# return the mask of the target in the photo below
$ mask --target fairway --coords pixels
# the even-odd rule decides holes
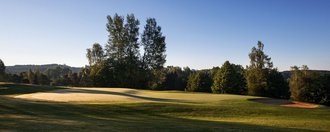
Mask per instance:
[[[82,88],[60,87],[49,87],[29,85],[5,84],[0,84],[0,131],[330,131],[330,108],[323,106],[314,109],[292,108],[249,101],[249,99],[254,99],[259,97],[222,94],[192,93],[177,91],[157,91],[141,90],[122,88]]]

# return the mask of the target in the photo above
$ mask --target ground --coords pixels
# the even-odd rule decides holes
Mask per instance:
[[[314,105],[318,107],[312,109],[285,107],[273,102],[272,104],[266,103],[271,99],[258,97],[222,94],[191,93],[176,91],[158,91],[140,90],[121,88],[82,88],[60,87],[52,87],[28,85],[8,84],[0,84],[0,131],[330,131],[330,111],[329,107]]]
[[[248,99],[248,100],[261,103],[267,104],[278,105],[286,107],[305,108],[316,108],[320,107],[320,105],[308,103],[303,102],[293,101],[282,99],[263,98],[250,98],[252,99]]]

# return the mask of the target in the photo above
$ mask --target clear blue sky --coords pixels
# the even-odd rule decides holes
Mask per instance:
[[[72,66],[83,66],[87,63],[85,52],[95,41],[103,45],[107,42],[106,21],[106,16],[117,13],[123,15],[133,13],[141,22],[141,32],[147,17],[154,17],[162,28],[167,41],[167,60],[166,65],[187,66],[196,69],[212,68],[214,66],[221,66],[224,61],[228,60],[233,63],[240,64],[244,66],[249,64],[248,54],[253,46],[260,40],[265,44],[265,53],[272,57],[275,66],[282,70],[288,70],[290,66],[307,64],[311,69],[330,70],[330,0],[112,0],[5,0],[0,0],[0,57],[6,65],[25,64],[42,64],[53,63],[66,64]]]

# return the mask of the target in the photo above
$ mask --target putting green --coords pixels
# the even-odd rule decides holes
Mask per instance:
[[[214,102],[224,100],[240,99],[251,98],[250,96],[245,96],[233,95],[225,94],[227,95],[221,94],[191,93],[175,91],[156,91],[142,90],[138,90],[123,88],[80,88],[70,87],[70,88],[51,91],[34,93],[28,94],[24,94],[15,96],[15,98],[34,100],[40,100],[60,102],[150,102],[148,101],[157,102],[210,102]]]

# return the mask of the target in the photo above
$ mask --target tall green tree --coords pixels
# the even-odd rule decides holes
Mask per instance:
[[[161,86],[163,87],[160,89],[167,90],[185,90],[187,84],[188,78],[191,72],[190,68],[186,67],[182,70],[182,68],[181,67],[167,66],[168,67],[164,68],[165,75],[165,79]]]
[[[156,19],[154,18],[148,18],[145,25],[143,34],[142,35],[142,41],[141,41],[144,48],[143,62],[147,68],[152,69],[161,69],[166,61],[166,55],[165,53],[166,49],[165,36],[162,35],[161,27],[157,25]]]
[[[6,68],[4,63],[0,58],[0,81],[4,81],[5,79],[5,70]]]
[[[101,45],[97,43],[93,44],[92,48],[87,49],[87,51],[86,56],[89,62],[89,67],[85,67],[89,69],[89,74],[86,76],[90,76],[89,77],[93,83],[93,86],[108,86],[110,80],[112,79],[110,74],[108,65],[106,60],[104,51]],[[69,78],[71,77],[69,73],[68,79]]]
[[[125,36],[127,39],[127,45],[126,52],[127,56],[125,60],[125,68],[123,72],[119,73],[119,74],[123,73],[127,73],[124,76],[125,80],[124,84],[126,84],[126,87],[143,87],[144,79],[145,81],[144,70],[142,69],[142,65],[140,61],[140,52],[139,47],[140,49],[140,43],[138,42],[139,36],[139,27],[140,23],[138,19],[135,18],[134,14],[128,14],[126,17],[126,22],[124,26],[125,30]]]
[[[271,58],[266,55],[263,50],[264,48],[264,44],[260,41],[258,41],[257,47],[253,47],[250,54],[249,55],[250,60],[250,64],[247,68],[247,72],[246,74],[248,93],[250,95],[265,96],[266,90],[268,85],[267,82],[267,71],[273,67],[273,63],[271,62]]]
[[[87,58],[90,66],[92,66],[93,65],[101,62],[104,61],[105,57],[105,55],[104,51],[102,47],[99,43],[94,43],[92,47],[93,48],[89,48],[88,47],[86,56]]]
[[[291,69],[291,75],[289,83],[290,85],[291,99],[294,100],[308,102],[319,103],[323,103],[327,102],[327,99],[329,101],[327,93],[329,89],[328,84],[329,83],[325,82],[326,76],[322,76],[318,73],[314,71],[308,70],[310,69],[306,66],[304,65],[300,68],[294,65]]]
[[[246,87],[244,75],[244,70],[242,66],[238,65],[232,64],[228,61],[226,61],[218,71],[214,77],[214,81],[212,87],[212,92],[215,93],[221,93],[240,94],[244,94],[246,90]]]
[[[264,44],[260,41],[258,41],[257,46],[258,47],[254,47],[251,49],[251,53],[249,55],[250,60],[250,64],[249,68],[266,69],[272,69],[273,67],[273,62],[272,62],[270,57],[264,53],[263,48],[264,50]]]
[[[108,16],[107,30],[109,33],[109,39],[106,47],[108,62],[109,69],[113,69],[113,78],[119,87],[138,87],[140,84],[140,80],[144,80],[142,75],[140,77],[142,69],[139,69],[142,67],[139,58],[139,45],[138,41],[139,31],[139,21],[135,18],[133,14],[126,15],[126,23],[124,17],[123,17],[116,14],[112,17]]]
[[[123,17],[118,15],[119,14],[115,14],[113,17],[109,16],[107,16],[108,23],[106,24],[107,30],[109,34],[108,37],[109,37],[108,42],[106,46],[107,54],[108,58],[114,61],[123,61],[125,56],[125,49],[127,46],[126,39],[124,36],[125,32],[124,25],[124,19]]]
[[[125,32],[124,37],[125,35],[127,43],[126,52],[127,58],[126,60],[129,65],[136,66],[139,60],[140,52],[139,50],[140,44],[138,41],[139,37],[139,27],[140,23],[138,19],[135,18],[134,14],[130,14],[126,16],[126,22],[124,26]]]
[[[282,93],[279,91],[283,91],[283,89],[287,89],[287,87],[281,87],[287,84],[283,81],[285,81],[282,76],[277,70],[273,68],[273,62],[272,62],[270,57],[264,53],[263,48],[264,50],[264,44],[260,41],[258,41],[257,47],[253,47],[250,54],[249,55],[250,60],[250,64],[247,68],[246,72],[246,76],[248,92],[249,95],[266,96],[279,98],[284,97],[283,95],[275,94],[273,93]],[[282,85],[277,85],[277,83],[279,83]]]
[[[116,13],[113,17],[109,16],[107,16],[108,22],[106,26],[109,34],[108,36],[109,38],[106,47],[108,57],[112,59],[113,60],[120,61],[122,62],[127,61],[127,58],[135,61],[138,60],[139,56],[139,45],[138,41],[139,33],[139,27],[140,21],[135,18],[134,14],[130,14],[126,16],[126,24],[124,17],[117,14]]]
[[[303,66],[300,71],[299,67],[295,66],[291,67],[291,73],[289,85],[290,84],[291,99],[295,100],[304,101],[305,96],[307,93],[306,86],[311,85],[308,83],[311,83],[311,79],[307,77],[311,74],[307,66]]]
[[[3,75],[5,72],[6,67],[5,66],[4,62],[0,59],[0,75]]]
[[[164,64],[166,61],[166,53],[165,55],[166,49],[165,36],[162,35],[161,27],[157,25],[156,19],[154,18],[147,18],[146,23],[142,36],[141,42],[143,46],[144,50],[144,53],[142,57],[142,62],[143,66],[148,72],[147,77],[148,75],[147,81],[148,79],[148,86],[154,88],[161,87],[161,83],[165,80],[163,79],[166,78],[165,74],[162,74]]]

